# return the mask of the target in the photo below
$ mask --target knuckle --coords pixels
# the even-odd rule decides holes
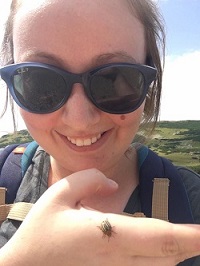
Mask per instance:
[[[180,246],[177,240],[173,237],[168,237],[164,242],[161,248],[161,250],[164,256],[175,256],[181,254],[181,251]]]

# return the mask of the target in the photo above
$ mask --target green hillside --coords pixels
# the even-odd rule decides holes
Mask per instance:
[[[159,154],[171,160],[174,164],[178,165],[182,165],[190,168],[200,173],[200,121],[180,121],[176,122],[159,122],[151,138],[147,143],[150,148],[155,151]]]
[[[159,122],[155,130],[150,139],[146,139],[145,136],[142,137],[148,146],[159,154],[165,157],[170,159],[174,164],[178,165],[182,165],[190,168],[200,173],[200,121],[180,121],[172,122],[166,121],[164,122]],[[21,130],[14,134],[3,135],[0,139],[0,148],[4,147],[12,143],[24,143],[32,140],[32,139],[26,130]]]
[[[6,147],[7,145],[15,143],[25,143],[31,141],[32,139],[27,130],[23,130],[16,132],[17,133],[3,135],[0,139],[0,148]]]

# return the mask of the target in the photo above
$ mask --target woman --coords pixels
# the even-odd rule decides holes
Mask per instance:
[[[13,0],[4,41],[4,64],[12,63],[12,65],[1,70],[1,75],[11,89],[13,97],[20,107],[20,112],[30,133],[40,146],[33,159],[34,163],[28,170],[19,189],[16,201],[37,202],[18,230],[19,223],[9,220],[2,224],[0,262],[4,265],[120,265],[174,265],[188,258],[200,254],[200,227],[193,225],[175,225],[154,219],[132,218],[122,215],[130,196],[135,197],[135,212],[139,207],[138,187],[139,181],[137,151],[135,147],[130,149],[130,144],[138,131],[141,122],[155,121],[158,116],[161,89],[162,71],[158,46],[164,35],[154,3],[146,0],[142,1],[100,0],[91,1],[71,0],[57,0],[17,1]],[[101,236],[108,236],[108,242]],[[14,74],[13,80],[8,79]]]

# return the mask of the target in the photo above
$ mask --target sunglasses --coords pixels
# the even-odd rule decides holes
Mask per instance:
[[[41,63],[29,62],[14,64],[2,67],[0,70],[0,74],[2,78],[6,83],[13,98],[20,107],[29,112],[39,114],[46,114],[56,111],[64,105],[70,97],[74,84],[78,83],[82,84],[86,95],[93,104],[102,111],[113,114],[123,114],[135,111],[143,102],[146,96],[149,87],[156,78],[157,70],[150,66],[127,63],[114,63],[101,66],[84,73],[78,74],[71,73],[51,65]]]

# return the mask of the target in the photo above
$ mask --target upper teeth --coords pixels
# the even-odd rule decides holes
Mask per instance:
[[[98,134],[98,135],[91,138],[82,139],[80,138],[74,139],[76,138],[67,137],[67,138],[69,141],[77,146],[81,147],[84,146],[89,146],[94,143],[98,141],[97,140],[101,138],[101,134]]]

